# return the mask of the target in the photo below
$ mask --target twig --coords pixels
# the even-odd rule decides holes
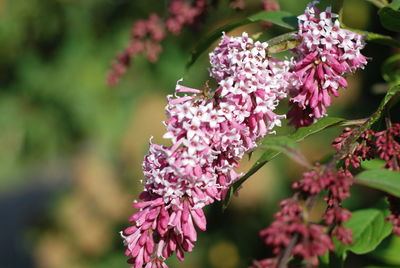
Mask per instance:
[[[293,249],[297,242],[299,235],[297,234],[295,234],[291,239],[288,245],[285,249],[283,253],[278,259],[277,268],[286,268],[289,261],[289,259],[292,254]]]

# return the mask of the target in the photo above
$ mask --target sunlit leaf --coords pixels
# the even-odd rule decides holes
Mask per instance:
[[[365,160],[361,162],[361,167],[364,169],[375,169],[382,168],[385,164],[386,162],[384,160],[378,159],[372,159],[370,160]]]
[[[392,224],[385,220],[388,214],[388,210],[384,210],[376,208],[369,209],[365,209],[356,211],[352,213],[352,217],[348,222],[344,223],[344,226],[350,228],[353,234],[353,245],[343,245],[337,241],[335,241],[336,253],[340,256],[344,256],[346,253],[346,251],[350,251],[356,254],[364,254],[373,251],[382,241],[385,238],[391,233],[392,228]]]
[[[396,10],[400,9],[400,0],[394,0],[389,4],[389,8],[390,7],[395,10]]]

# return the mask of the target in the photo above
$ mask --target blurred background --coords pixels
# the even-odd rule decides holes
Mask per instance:
[[[149,63],[145,57],[135,56],[132,66],[116,87],[106,86],[106,74],[115,55],[128,44],[131,26],[135,20],[147,17],[150,12],[165,14],[168,0],[0,0],[0,268],[54,268],[127,267],[123,244],[118,232],[128,226],[128,218],[134,211],[131,204],[141,190],[141,163],[151,135],[155,142],[162,143],[165,96],[173,92],[177,80],[184,77],[184,85],[200,88],[208,78],[206,52],[188,72],[185,68],[190,52],[199,40],[207,36],[216,28],[261,10],[261,0],[248,0],[246,11],[239,12],[228,8],[228,0],[222,1],[205,19],[203,24],[195,28],[186,28],[179,37],[170,36],[162,43],[163,51],[157,64]],[[239,195],[227,210],[222,212],[220,203],[207,207],[208,231],[200,234],[194,253],[187,254],[185,263],[178,263],[173,256],[169,262],[170,267],[215,268],[247,267],[253,259],[267,257],[268,249],[259,239],[258,232],[271,221],[279,200],[290,196],[290,182],[299,178],[302,171],[301,167],[282,156],[266,166],[245,184]],[[349,78],[350,85],[335,102],[329,111],[329,115],[350,118],[367,117],[373,110],[382,97],[378,93],[385,89],[379,68],[384,59],[396,52],[381,46],[370,44],[363,52],[374,60],[365,70]],[[381,32],[374,7],[364,0],[345,0],[344,22],[353,27]],[[377,253],[361,259],[353,256],[350,261],[352,267],[384,262],[400,267],[400,241],[389,237]],[[304,141],[301,145],[303,152],[312,161],[320,161],[332,154],[329,142],[340,133],[340,129],[332,129]],[[364,196],[368,196],[367,205],[380,198],[379,193],[356,188],[347,206],[355,209],[365,204]],[[302,13],[308,0],[280,0],[281,8],[297,15]],[[244,30],[254,34],[264,30],[258,25],[251,25],[232,31],[231,35],[239,35]],[[265,40],[283,32],[281,28],[273,26],[261,38]],[[243,159],[240,170],[246,171],[258,157],[256,153],[251,159]],[[316,208],[316,218],[325,207],[321,205]],[[284,114],[288,108],[283,104],[279,111]],[[290,132],[294,130],[284,127],[278,132]]]

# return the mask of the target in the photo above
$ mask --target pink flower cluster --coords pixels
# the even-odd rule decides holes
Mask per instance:
[[[353,151],[342,156],[344,160],[344,166],[347,168],[353,167],[354,168],[359,168],[362,160],[368,160],[376,158],[384,160],[385,164],[383,168],[400,172],[400,124],[395,122],[392,126],[385,130],[378,132],[372,130],[368,130],[363,133],[357,141],[357,145]],[[393,232],[398,235],[400,235],[400,199],[393,196],[387,196],[391,207],[391,214],[388,218],[393,224]],[[333,146],[338,150],[342,149],[345,145],[348,138],[351,137],[356,129],[345,128],[343,133],[333,141]]]
[[[107,80],[109,85],[113,85],[117,84],[120,78],[126,71],[130,64],[131,58],[136,55],[142,53],[146,55],[149,61],[153,62],[157,61],[158,55],[161,51],[160,43],[165,37],[165,32],[161,18],[155,14],[151,14],[147,20],[138,20],[133,26],[131,32],[131,39],[128,47],[117,55],[117,59],[112,62],[112,70],[108,73]]]
[[[272,132],[273,127],[280,124],[281,116],[273,113],[281,98],[285,98],[288,84],[285,80],[289,68],[287,62],[281,62],[266,56],[267,43],[254,42],[245,32],[241,37],[231,37],[224,35],[220,44],[210,55],[210,75],[217,80],[218,88],[214,91],[207,89],[203,91],[177,84],[175,96],[168,96],[166,131],[164,137],[171,140],[172,146],[164,146],[151,143],[149,152],[146,156],[143,165],[145,190],[140,196],[141,201],[135,203],[134,207],[140,210],[129,219],[134,225],[126,229],[122,235],[127,246],[126,255],[131,257],[130,262],[137,268],[167,267],[163,260],[175,252],[179,260],[183,260],[185,251],[189,252],[193,249],[197,236],[195,226],[201,230],[206,230],[206,221],[202,208],[211,203],[224,197],[227,189],[240,176],[233,170],[245,153],[257,146],[256,141],[261,137]]]
[[[319,2],[312,2],[307,7],[304,14],[299,16],[299,31],[298,36],[301,40],[301,44],[293,51],[298,55],[295,59],[296,63],[293,71],[297,79],[297,83],[291,93],[290,103],[291,109],[288,114],[288,118],[291,120],[289,124],[294,125],[296,128],[312,124],[317,119],[323,117],[326,113],[326,109],[331,103],[331,94],[337,97],[339,95],[338,91],[340,87],[347,87],[347,82],[344,76],[349,73],[353,72],[359,68],[363,68],[366,63],[366,58],[359,52],[364,46],[364,37],[356,33],[341,28],[337,19],[338,15],[331,12],[329,8],[322,12],[314,6]]]
[[[388,218],[392,223],[393,225],[393,233],[399,236],[400,236],[400,199],[391,195],[388,195],[388,199],[390,206],[391,213]]]
[[[283,253],[281,252],[291,244],[292,244],[293,248],[292,254],[300,257],[315,267],[318,265],[318,256],[323,256],[327,251],[335,249],[334,248],[332,241],[328,234],[326,234],[324,226],[319,224],[309,223],[304,220],[304,210],[299,201],[295,198],[291,198],[280,202],[281,210],[275,214],[275,221],[267,228],[261,231],[260,234],[265,243],[273,247],[273,253],[277,255]],[[271,259],[265,259],[258,263],[258,266],[251,266],[254,267],[271,268],[277,265],[277,260]]]
[[[291,244],[293,248],[292,254],[300,257],[308,262],[314,267],[318,267],[318,256],[323,256],[327,251],[335,249],[331,238],[327,231],[329,226],[332,226],[332,234],[336,236],[338,240],[345,244],[351,243],[351,230],[341,225],[350,219],[351,212],[341,207],[341,201],[348,197],[351,184],[352,175],[348,172],[343,170],[336,171],[317,166],[314,170],[304,173],[302,179],[294,183],[291,187],[298,191],[292,198],[280,202],[281,210],[275,214],[275,220],[270,226],[260,232],[260,235],[265,243],[272,246],[274,255],[278,255]],[[325,223],[321,224],[311,223],[307,218],[305,210],[307,210],[307,199],[317,195],[328,188],[328,195],[325,199],[328,205],[327,209],[323,216]],[[260,261],[253,264],[252,268],[263,268],[276,267],[278,259],[271,258]]]
[[[394,123],[391,127],[385,130],[378,132],[369,129],[363,133],[357,141],[357,145],[352,152],[342,156],[345,166],[347,167],[351,166],[355,168],[360,167],[361,160],[369,160],[375,158],[381,159],[385,161],[385,168],[396,171],[400,171],[400,165],[399,167],[400,159],[400,123]],[[339,137],[335,139],[332,145],[338,150],[342,149],[348,139],[357,129],[345,128],[343,133]]]
[[[194,23],[197,17],[204,13],[206,5],[206,3],[204,0],[200,0],[192,1],[195,3],[190,5],[187,1],[177,0],[170,3],[169,9],[170,17],[166,21],[166,26],[169,31],[174,34],[179,34],[182,28],[186,25],[190,25]]]
[[[165,21],[156,14],[152,14],[145,20],[140,20],[136,21],[131,30],[131,39],[128,47],[117,55],[117,59],[112,62],[112,70],[110,70],[107,76],[107,83],[112,86],[117,84],[120,78],[126,71],[130,64],[132,57],[138,54],[145,54],[150,62],[154,62],[158,60],[158,56],[162,49],[160,43],[165,37],[168,31],[174,34],[179,34],[181,30],[184,26],[193,24],[198,17],[206,11],[206,2],[203,0],[196,0],[193,6],[182,0],[175,0],[170,3],[169,10],[169,15]]]

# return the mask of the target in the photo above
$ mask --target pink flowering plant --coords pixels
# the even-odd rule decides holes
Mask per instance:
[[[400,123],[391,120],[391,115],[399,109],[400,80],[393,68],[386,68],[387,92],[374,113],[366,118],[349,120],[328,116],[327,108],[332,104],[332,97],[339,97],[341,91],[348,87],[348,76],[374,62],[362,50],[370,42],[377,42],[383,46],[400,47],[400,42],[389,36],[348,28],[341,21],[341,4],[336,5],[337,13],[330,8],[320,9],[317,2],[309,3],[303,14],[296,16],[278,10],[279,6],[272,1],[264,1],[265,11],[252,16],[236,25],[259,22],[268,27],[272,23],[294,30],[262,43],[245,32],[237,37],[220,31],[201,43],[191,56],[189,67],[216,37],[220,37],[219,43],[209,54],[209,74],[211,83],[206,82],[202,89],[186,87],[187,81],[179,80],[176,84],[175,92],[167,97],[165,128],[164,138],[170,141],[169,146],[154,144],[150,138],[149,151],[143,161],[143,190],[133,207],[138,210],[129,218],[131,225],[121,232],[129,262],[135,268],[151,268],[168,267],[165,261],[173,255],[182,262],[186,253],[194,249],[200,231],[207,231],[206,206],[218,201],[226,208],[235,194],[239,194],[243,183],[263,166],[281,153],[286,154],[305,167],[305,171],[292,185],[292,195],[281,202],[272,222],[260,231],[260,236],[270,250],[266,258],[248,263],[248,267],[258,268],[277,267],[342,267],[348,253],[364,254],[374,250],[391,232],[400,236]],[[167,31],[177,35],[185,24],[191,24],[207,9],[207,2],[198,0],[190,5],[183,1],[172,1],[169,8],[170,16],[163,22],[154,14],[145,21],[138,21],[133,28],[131,44],[124,57],[140,52],[146,52],[150,60],[154,60],[160,49],[159,44]],[[313,134],[334,127],[344,127],[343,133],[331,143],[336,152],[325,162],[310,164],[295,144]],[[357,183],[383,192],[386,199],[376,206],[352,212],[342,202],[351,197],[351,187]],[[400,30],[392,25],[400,21],[399,1],[372,1],[380,8],[379,13],[382,25],[390,30]],[[262,155],[247,173],[238,173],[239,161],[254,150],[262,150]],[[309,217],[318,198],[324,201],[325,209],[318,221]],[[288,135],[276,135],[276,130],[283,124],[293,125],[295,131]],[[231,1],[231,7],[244,10],[244,1]],[[275,53],[290,52],[286,58],[279,57]],[[285,112],[278,112],[277,106],[288,106]],[[113,72],[125,67],[116,62]],[[111,85],[118,79],[111,74]]]

